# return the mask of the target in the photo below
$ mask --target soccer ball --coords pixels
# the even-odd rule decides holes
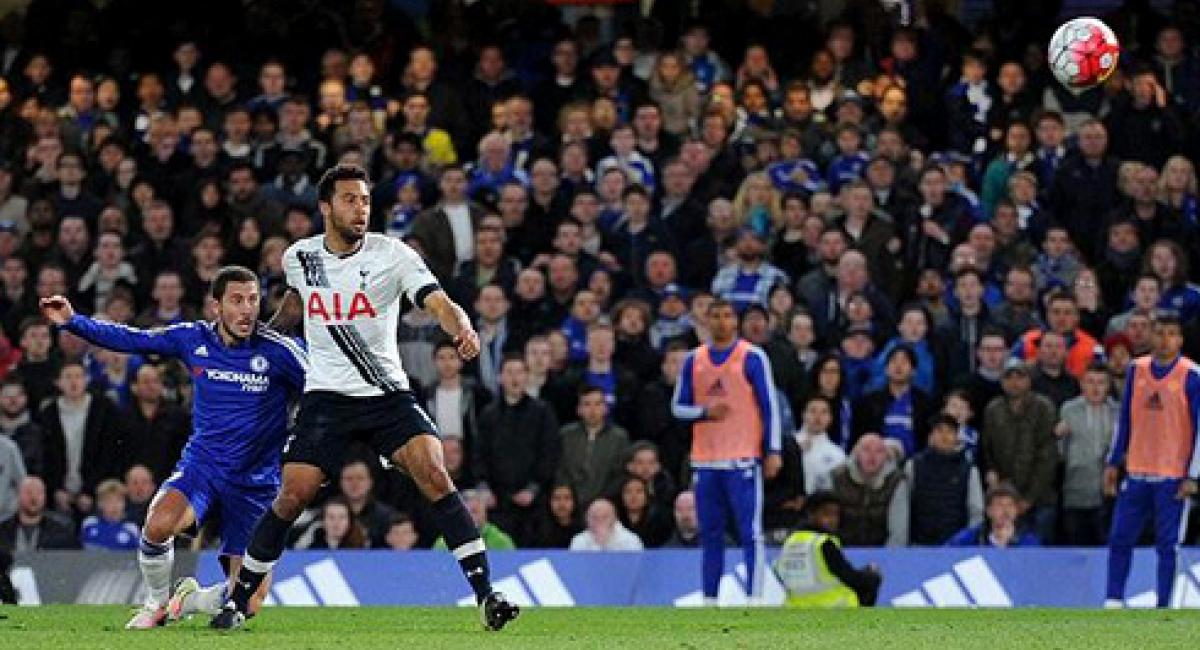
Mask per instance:
[[[1051,39],[1048,50],[1048,59],[1050,68],[1057,81],[1070,88],[1086,89],[1104,82],[1116,69],[1119,58],[1120,46],[1114,32],[1101,20],[1090,17],[1079,17],[1066,22],[1058,28]]]

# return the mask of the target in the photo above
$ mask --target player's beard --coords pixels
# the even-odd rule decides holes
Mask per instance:
[[[357,233],[349,219],[343,222],[335,221],[331,224],[344,243],[352,247],[356,246],[359,242],[364,237],[365,233]]]
[[[234,343],[239,345],[244,342],[249,338],[249,334],[244,336],[238,334],[233,327],[226,323],[223,319],[219,319],[219,326],[224,332]],[[253,332],[253,325],[251,328],[251,335]]]
[[[356,232],[352,226],[339,226],[337,229],[340,237],[348,244],[356,244],[363,238],[363,234]]]

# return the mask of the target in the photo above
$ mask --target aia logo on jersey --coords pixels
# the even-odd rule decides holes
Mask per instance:
[[[362,291],[356,291],[352,296],[335,292],[324,298],[320,292],[315,291],[309,295],[306,307],[306,314],[308,318],[321,320],[327,323],[349,321],[359,318],[377,318],[377,312],[366,293]]]
[[[724,397],[728,395],[727,391],[723,384],[722,380],[719,378],[710,385],[707,391],[707,396],[712,397]]]

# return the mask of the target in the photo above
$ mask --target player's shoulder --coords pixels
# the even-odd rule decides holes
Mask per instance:
[[[747,361],[755,361],[760,364],[763,368],[769,368],[771,364],[765,349],[747,340],[742,339],[746,347],[746,355]]]
[[[261,323],[257,331],[261,345],[266,349],[277,354],[290,355],[304,361],[308,357],[304,343],[299,340],[281,333]]]
[[[746,347],[748,355],[756,356],[766,358],[767,354],[764,348],[746,339],[740,339]]]
[[[364,245],[364,251],[372,261],[399,271],[410,268],[412,264],[424,263],[420,253],[410,245],[398,238],[379,233],[369,233]],[[396,265],[397,261],[404,262],[400,265]]]
[[[373,253],[384,252],[394,250],[400,247],[408,248],[409,247],[397,238],[381,233],[373,232],[369,232],[364,236],[363,251],[369,253]]]
[[[319,251],[323,250],[323,235],[318,234],[300,239],[294,242],[285,250],[284,255],[285,259],[294,258],[298,253],[303,252]]]
[[[299,282],[291,276],[302,268],[307,268],[304,255],[320,254],[323,249],[321,241],[322,235],[315,235],[297,240],[287,247],[282,256],[282,265],[289,278],[289,284]]]
[[[372,255],[392,255],[398,253],[404,254],[407,253],[415,254],[415,251],[407,244],[400,239],[382,233],[368,232],[364,237],[363,252]]]

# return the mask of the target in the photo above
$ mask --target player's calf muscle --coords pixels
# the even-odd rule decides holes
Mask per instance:
[[[443,466],[431,464],[412,473],[422,493],[431,501],[435,501],[453,492],[456,488]]]
[[[431,501],[435,501],[453,492],[455,487],[445,467],[441,452],[441,441],[432,436],[418,436],[396,452],[393,461],[411,475],[425,497]]]

